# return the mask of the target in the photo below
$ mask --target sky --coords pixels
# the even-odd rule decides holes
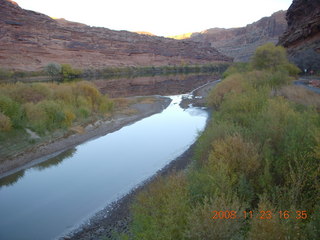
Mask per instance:
[[[280,10],[287,10],[291,4],[293,0],[53,0],[14,0],[23,8],[39,12],[55,18],[64,18],[68,20],[83,23],[92,26],[104,27],[115,30],[142,31],[150,32],[159,36],[170,36],[193,32],[197,32],[216,27],[226,28],[237,27],[242,27]]]

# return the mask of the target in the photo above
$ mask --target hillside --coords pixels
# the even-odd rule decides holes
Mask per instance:
[[[234,61],[248,61],[253,54],[256,48],[261,45],[265,44],[267,42],[272,42],[276,44],[278,41],[278,37],[285,31],[287,26],[285,18],[285,11],[278,11],[269,17],[265,17],[255,22],[244,27],[227,29],[221,28],[215,28],[209,29],[199,33],[194,33],[187,39],[190,40],[205,43],[210,43],[214,47],[224,54],[230,57],[234,57]],[[176,39],[181,39],[181,36],[175,36]]]
[[[279,43],[288,49],[290,59],[302,69],[307,69],[308,72],[312,70],[315,71],[315,70],[320,71],[320,2],[317,0],[294,0],[292,4],[289,8],[287,12],[286,18],[288,23],[288,28],[284,34],[280,38]]]
[[[86,25],[67,21],[63,19],[55,20],[43,14],[22,9],[14,2],[7,0],[0,0],[0,67],[8,69],[29,70],[39,70],[50,62],[67,63],[78,68],[102,68],[108,66],[138,66],[155,65],[155,66],[185,63],[198,64],[219,61],[232,61],[232,59],[221,54],[208,43],[198,43],[186,41],[180,41],[124,31],[114,31],[109,29],[97,27],[90,27]]]

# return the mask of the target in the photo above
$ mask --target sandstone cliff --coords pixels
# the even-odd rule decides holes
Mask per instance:
[[[211,45],[227,56],[233,57],[235,61],[248,61],[253,54],[255,50],[258,46],[262,45],[268,42],[272,42],[276,44],[278,41],[278,37],[286,30],[287,26],[285,18],[285,11],[280,11],[273,14],[272,16],[263,18],[258,21],[241,28],[233,28],[229,29],[219,28],[213,28],[199,33],[195,33],[190,36],[189,40],[207,43],[211,43]],[[180,38],[177,35],[176,38]]]
[[[292,4],[289,8],[287,12],[286,18],[288,23],[288,28],[286,32],[280,37],[279,43],[288,49],[289,56],[293,62],[297,64],[300,68],[309,70],[307,71],[315,70],[320,71],[320,0],[294,0]]]
[[[9,0],[0,0],[0,67],[8,69],[29,70],[39,70],[50,62],[67,63],[79,68],[102,68],[108,66],[130,66],[165,65],[187,63],[193,64],[198,63],[204,63],[216,61],[232,61],[232,59],[221,54],[208,43],[199,43],[187,41],[181,41],[123,31],[115,31],[104,28],[94,27],[90,27],[83,24],[75,23],[64,20],[55,20],[45,15],[36,12],[24,10]]]

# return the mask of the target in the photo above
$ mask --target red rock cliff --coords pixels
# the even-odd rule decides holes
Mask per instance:
[[[163,65],[189,63],[193,64],[198,63],[204,63],[216,61],[232,61],[232,59],[223,55],[207,43],[200,43],[181,41],[159,37],[145,35],[124,31],[115,31],[104,28],[92,27],[83,24],[75,23],[64,20],[55,20],[45,15],[36,12],[24,10],[17,5],[8,0],[0,0],[0,67],[9,69],[30,70],[36,70],[40,69],[50,62],[67,63],[79,68],[102,68],[108,66],[132,66]]]

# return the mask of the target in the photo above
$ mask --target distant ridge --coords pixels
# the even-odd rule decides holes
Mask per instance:
[[[200,43],[174,40],[170,39],[125,31],[114,31],[106,28],[92,27],[83,24],[72,22],[62,19],[53,19],[43,14],[32,11],[24,10],[9,0],[0,0],[0,68],[23,70],[37,70],[41,69],[50,62],[67,63],[78,68],[103,68],[109,66],[148,66],[152,65],[157,66],[179,64],[183,63],[190,64],[203,64],[216,61],[232,61],[232,58],[225,56],[219,52],[208,43]]]
[[[234,58],[234,61],[249,61],[255,50],[259,46],[269,42],[277,43],[280,35],[286,30],[287,26],[285,18],[286,11],[278,11],[269,17],[265,17],[255,22],[244,27],[227,29],[223,28],[212,28],[199,33],[188,34],[185,36],[175,36],[174,39],[182,39],[206,43],[210,43],[214,47],[227,56]]]

